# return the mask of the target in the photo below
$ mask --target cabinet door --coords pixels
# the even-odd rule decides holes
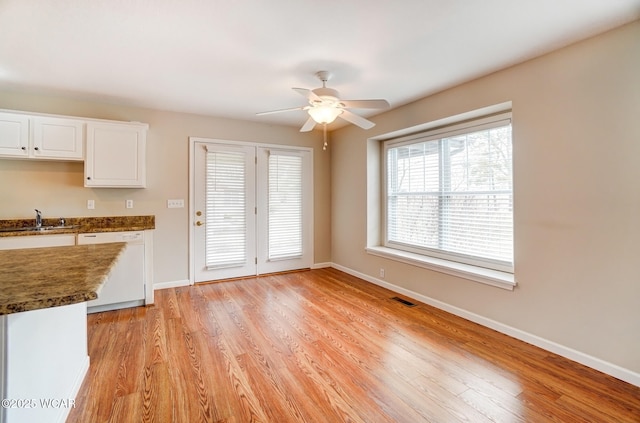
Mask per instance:
[[[29,120],[28,116],[8,113],[0,113],[0,155],[14,157],[28,157],[29,153],[28,149],[29,133]]]
[[[144,188],[146,184],[145,167],[146,143],[146,125],[135,124],[97,123],[89,122],[87,126],[87,134],[85,166],[85,187]]]
[[[83,160],[84,128],[84,122],[77,120],[48,117],[34,117],[32,120],[33,126],[32,153],[33,157],[38,158],[74,160]]]

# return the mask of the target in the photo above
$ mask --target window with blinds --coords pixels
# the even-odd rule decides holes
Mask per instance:
[[[298,155],[293,155],[286,153],[270,152],[268,160],[268,260],[286,259],[303,256],[302,217],[303,198],[302,193],[302,157]]]
[[[476,120],[400,139],[386,141],[384,146],[385,154],[386,223],[385,245],[389,247],[513,273],[513,199],[511,122],[510,113]]]
[[[206,265],[207,269],[240,266],[247,262],[246,246],[247,240],[246,220],[247,216],[246,203],[245,168],[246,164],[245,153],[230,151],[206,151]]]

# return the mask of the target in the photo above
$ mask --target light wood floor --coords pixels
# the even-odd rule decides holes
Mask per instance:
[[[640,422],[640,389],[532,346],[420,303],[411,308],[390,299],[396,294],[331,268],[156,291],[156,305],[89,315],[89,348],[91,367],[67,422],[158,422],[162,423],[225,422],[473,422]]]

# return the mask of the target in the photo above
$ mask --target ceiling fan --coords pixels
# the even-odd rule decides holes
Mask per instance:
[[[329,71],[319,71],[315,74],[322,82],[322,87],[311,90],[303,88],[292,88],[306,98],[307,98],[309,105],[291,108],[257,113],[257,115],[262,115],[300,110],[308,111],[309,117],[299,132],[307,132],[312,130],[316,124],[323,124],[326,133],[326,125],[332,122],[338,117],[343,119],[364,129],[371,129],[375,124],[369,120],[347,110],[352,108],[357,109],[384,109],[390,106],[386,100],[381,99],[359,100],[341,100],[338,91],[334,89],[326,87],[326,83],[331,79],[332,75]]]

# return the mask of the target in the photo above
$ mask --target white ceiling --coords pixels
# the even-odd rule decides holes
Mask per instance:
[[[305,105],[305,100],[290,87],[316,88],[321,85],[314,75],[317,70],[330,70],[335,74],[328,86],[339,90],[343,99],[387,98],[393,108],[441,90],[640,18],[640,0],[323,0],[0,0],[0,89],[27,91],[121,104],[297,126],[302,126],[307,116],[301,111],[255,117],[257,112]],[[371,111],[356,111],[370,117]]]

